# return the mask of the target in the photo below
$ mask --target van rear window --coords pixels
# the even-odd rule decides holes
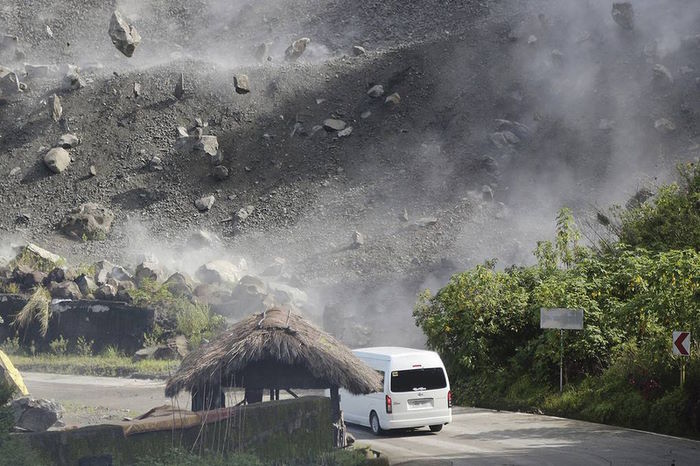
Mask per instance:
[[[397,371],[392,371],[391,376],[391,392],[408,392],[446,388],[447,384],[443,368],[437,367],[435,368],[426,368]]]

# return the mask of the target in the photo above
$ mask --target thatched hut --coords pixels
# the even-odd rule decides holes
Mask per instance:
[[[364,394],[381,390],[381,376],[357,358],[348,348],[333,337],[293,312],[272,309],[260,314],[255,314],[235,324],[217,338],[187,356],[176,373],[167,380],[165,395],[172,398],[182,390],[189,390],[192,395],[193,411],[222,407],[224,403],[223,388],[240,387],[246,390],[245,402],[261,402],[263,390],[270,389],[271,398],[279,398],[279,390],[306,389],[330,389],[335,420],[341,420],[338,390],[341,386],[353,394]]]

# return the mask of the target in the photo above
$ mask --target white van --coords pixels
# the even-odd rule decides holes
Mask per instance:
[[[369,427],[376,436],[384,430],[429,426],[431,431],[439,432],[443,426],[452,420],[451,408],[452,402],[449,381],[442,361],[437,353],[429,351],[398,347],[375,347],[352,350],[357,357],[383,375],[383,391],[364,395],[353,395],[345,390],[340,390],[341,406],[345,421]]]

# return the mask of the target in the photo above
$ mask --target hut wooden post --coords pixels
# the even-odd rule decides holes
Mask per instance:
[[[334,446],[338,448],[344,448],[347,446],[346,433],[346,428],[342,417],[342,413],[340,409],[340,398],[338,386],[333,386],[330,388],[331,410],[331,417],[333,425],[334,435]]]

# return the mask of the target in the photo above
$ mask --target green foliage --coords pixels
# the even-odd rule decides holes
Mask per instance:
[[[644,203],[635,208],[624,210],[618,208],[615,213],[620,225],[613,229],[618,235],[621,242],[633,247],[642,247],[650,250],[659,251],[690,248],[700,251],[700,165],[689,163],[678,167],[680,182],[661,187],[653,201]]]
[[[15,317],[13,324],[20,328],[26,328],[35,320],[39,322],[41,335],[45,336],[48,331],[48,327],[51,313],[50,308],[51,296],[46,288],[39,286],[32,295],[25,305]]]
[[[83,356],[91,356],[93,353],[94,340],[86,340],[83,336],[77,337],[75,348],[76,354]]]
[[[65,259],[61,258],[56,262],[43,258],[32,252],[27,248],[23,248],[21,252],[9,263],[9,268],[12,269],[18,266],[25,266],[32,270],[48,273],[57,266],[61,266],[65,264]]]
[[[543,410],[555,414],[676,434],[700,435],[700,354],[689,361],[686,385],[678,389],[679,365],[671,355],[670,340],[671,331],[681,329],[700,335],[700,254],[695,236],[700,233],[700,224],[691,232],[682,227],[674,237],[669,224],[657,221],[662,217],[669,222],[694,222],[692,210],[698,208],[698,172],[695,166],[693,174],[686,177],[682,189],[673,186],[662,189],[653,207],[643,205],[623,219],[621,232],[651,231],[656,239],[641,235],[635,248],[621,242],[596,253],[579,245],[579,235],[570,212],[565,209],[558,214],[556,241],[540,241],[535,252],[537,265],[496,271],[491,263],[455,275],[434,295],[427,291],[420,296],[414,311],[415,322],[426,333],[428,345],[440,353],[449,371],[457,401],[474,405],[511,409]],[[557,392],[560,332],[539,330],[539,311],[541,307],[581,308],[585,310],[585,330],[564,332],[564,374],[567,390],[561,395]],[[664,409],[674,414],[662,415]]]
[[[6,282],[1,284],[0,285],[0,292],[8,294],[17,294],[20,292],[20,288],[18,284],[13,282]]]
[[[246,466],[272,466],[276,463],[266,463],[249,454],[233,453],[224,455],[207,453],[200,455],[181,449],[173,449],[163,454],[151,456],[140,459],[135,466]],[[283,464],[290,466],[360,466],[367,464],[365,450],[338,450],[327,452],[315,457],[291,459]]]
[[[5,341],[0,345],[0,349],[4,352],[9,355],[15,355],[22,354],[23,352],[20,342],[19,336],[16,333],[15,336],[11,338],[12,337],[7,337]]]
[[[149,333],[143,333],[143,346],[146,347],[156,346],[161,344],[165,342],[166,338],[164,329],[158,324],[154,324],[152,331]]]
[[[71,354],[60,356],[49,354],[40,354],[33,356],[22,355],[13,357],[13,362],[19,371],[44,372],[66,374],[129,377],[136,375],[151,378],[161,378],[171,375],[177,368],[180,361],[164,360],[151,360],[133,361],[131,357],[105,350],[100,356],[82,356]]]
[[[58,356],[66,355],[68,348],[68,340],[64,339],[60,334],[59,338],[54,340],[49,343],[50,348],[52,353]]]
[[[177,332],[187,337],[189,343],[191,347],[195,348],[199,346],[204,338],[210,339],[216,332],[224,328],[226,324],[223,317],[212,313],[207,305],[196,304],[195,305],[186,307],[178,311],[176,316],[177,326]]]
[[[104,348],[100,354],[100,356],[109,359],[117,358],[124,355],[122,355],[117,346],[111,345],[109,345]]]

